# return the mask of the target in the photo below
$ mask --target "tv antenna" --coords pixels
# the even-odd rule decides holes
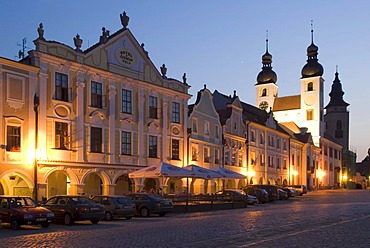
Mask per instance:
[[[19,50],[18,54],[18,58],[20,59],[24,59],[25,55],[25,53],[26,49],[30,49],[30,48],[26,46],[26,38],[24,38],[23,37],[22,44],[17,43],[17,46],[21,46],[22,48],[23,49]]]

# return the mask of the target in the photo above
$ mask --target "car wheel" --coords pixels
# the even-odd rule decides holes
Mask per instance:
[[[159,213],[159,216],[162,217],[166,215],[166,213]]]
[[[140,210],[140,215],[143,217],[149,217],[150,216],[150,212],[148,208],[144,207],[143,206]]]
[[[98,219],[92,219],[90,220],[92,224],[96,224],[99,223],[100,220]]]
[[[64,215],[64,224],[67,225],[71,225],[73,224],[73,220],[71,214],[67,213]]]
[[[128,220],[132,219],[132,216],[126,216],[125,219]]]
[[[11,228],[14,230],[18,230],[20,227],[20,225],[17,219],[13,218],[11,221]]]
[[[105,220],[109,221],[113,220],[113,216],[111,212],[106,212],[105,215]]]
[[[48,222],[45,222],[41,223],[41,226],[44,228],[46,228],[50,226],[50,223]]]

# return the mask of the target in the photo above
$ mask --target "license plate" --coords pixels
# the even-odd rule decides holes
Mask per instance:
[[[91,208],[89,209],[91,210],[99,210],[99,208],[95,207]]]
[[[48,220],[45,218],[36,218],[36,221],[40,222]]]

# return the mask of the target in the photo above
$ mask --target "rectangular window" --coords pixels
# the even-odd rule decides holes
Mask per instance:
[[[102,101],[103,103],[102,97],[103,99],[102,90],[102,84],[97,82],[92,81],[91,84],[91,106],[94,107],[98,108],[102,108]]]
[[[157,115],[158,101],[157,97],[149,96],[149,118],[156,119],[157,119]]]
[[[329,149],[329,155],[332,159],[333,155],[333,149],[331,146]]]
[[[276,143],[277,150],[278,149],[280,149],[280,138],[277,138]]]
[[[283,142],[283,150],[286,151],[287,149],[287,142],[285,139]]]
[[[207,121],[205,121],[204,124],[204,134],[208,136],[210,135],[210,123]]]
[[[180,104],[176,102],[173,102],[172,105],[172,122],[175,123],[180,123]]]
[[[7,143],[6,150],[12,152],[20,152],[21,150],[21,127],[17,126],[12,126],[8,125],[7,128]]]
[[[132,114],[132,92],[129,90],[122,89],[122,113],[125,113]]]
[[[307,110],[306,113],[306,119],[309,120],[313,120],[313,110]]]
[[[260,154],[260,166],[264,166],[265,164],[265,159],[264,154]]]
[[[175,139],[172,139],[172,149],[171,147],[172,153],[172,159],[175,160],[179,160],[179,158],[180,144],[179,140]]]
[[[229,151],[225,151],[224,157],[224,161],[225,165],[229,165],[230,163],[230,152]]]
[[[121,154],[126,155],[132,155],[131,152],[131,141],[132,143],[131,136],[131,132],[128,132],[122,131],[121,138],[122,136],[121,143],[122,141],[121,148]]]
[[[205,163],[209,163],[210,161],[210,151],[209,147],[205,147],[203,148],[204,150],[203,154],[204,160]]]
[[[257,141],[256,140],[255,130],[251,130],[251,141],[253,142]]]
[[[68,123],[59,122],[55,122],[55,148],[58,149],[67,150],[69,146],[69,144],[68,139],[69,141],[68,132]]]
[[[256,161],[257,163],[256,158],[256,153],[255,152],[251,152],[251,165],[256,165]]]
[[[192,122],[192,131],[193,133],[197,133],[197,129],[198,125],[197,119],[193,119]]]
[[[68,76],[65,74],[55,72],[55,99],[67,102],[69,101],[68,94]]]
[[[192,154],[191,152],[192,157],[192,161],[198,161],[198,145],[194,144],[192,146],[192,152],[191,150]]]
[[[219,139],[219,126],[217,125],[215,125],[215,139]]]
[[[291,164],[294,165],[295,163],[295,157],[293,153],[291,156],[291,161],[292,159]]]
[[[218,149],[216,149],[214,150],[215,154],[215,164],[220,164],[220,150]]]
[[[277,158],[277,169],[280,169],[281,165],[280,164],[280,158]]]
[[[260,136],[260,144],[264,144],[265,143],[264,140],[264,135],[261,131]]]
[[[157,141],[157,137],[155,136],[149,136],[149,157],[152,158],[157,158],[157,145],[158,147]]]
[[[102,152],[102,128],[92,127],[91,126],[91,131],[90,146],[91,144],[90,150],[91,152],[100,153]]]
[[[239,153],[238,158],[238,163],[239,167],[242,167],[243,163],[242,165],[243,161],[243,154]]]

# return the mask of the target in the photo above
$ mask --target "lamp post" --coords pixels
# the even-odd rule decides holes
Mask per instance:
[[[38,180],[37,176],[38,172],[37,156],[38,144],[38,114],[39,102],[39,98],[35,92],[34,98],[34,102],[35,120],[35,143],[34,162],[34,197],[35,201],[38,201],[38,184],[37,186]]]

